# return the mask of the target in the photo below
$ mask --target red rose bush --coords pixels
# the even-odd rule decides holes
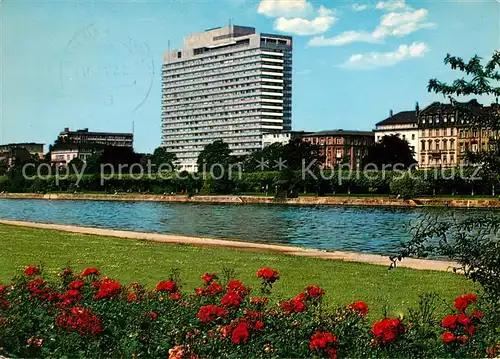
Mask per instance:
[[[303,290],[292,298],[277,299],[270,290],[279,283],[280,275],[276,269],[261,268],[255,274],[262,284],[256,292],[239,280],[228,278],[222,279],[215,273],[203,273],[199,287],[191,291],[182,291],[182,282],[175,276],[159,281],[151,290],[135,282],[125,285],[114,279],[102,276],[99,268],[89,267],[78,273],[67,267],[60,271],[56,281],[46,276],[41,267],[30,266],[9,285],[0,285],[0,355],[14,357],[81,357],[104,358],[112,357],[213,358],[217,357],[246,358],[268,358],[417,357],[491,357],[500,353],[500,340],[488,326],[489,314],[480,308],[480,300],[473,294],[465,294],[458,297],[450,307],[453,311],[442,317],[429,318],[429,303],[420,304],[427,309],[412,310],[409,317],[369,318],[369,305],[363,301],[354,301],[335,308],[325,303],[328,293],[315,284],[305,285]]]

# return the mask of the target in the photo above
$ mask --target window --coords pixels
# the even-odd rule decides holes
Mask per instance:
[[[342,156],[342,149],[336,149],[336,158],[341,158]]]
[[[425,141],[421,141],[421,150],[424,151],[425,151]]]
[[[412,134],[412,138],[411,136],[412,140],[415,140],[415,134]]]
[[[403,140],[406,140],[406,135],[403,134],[402,136]]]

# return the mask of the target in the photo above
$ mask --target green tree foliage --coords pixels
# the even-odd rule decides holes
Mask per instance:
[[[368,154],[363,160],[363,165],[364,167],[369,165],[380,170],[385,169],[391,169],[395,167],[401,169],[405,169],[416,165],[416,161],[414,158],[414,152],[410,147],[408,141],[400,138],[396,134],[382,137],[381,141],[376,143],[368,148]]]
[[[250,172],[270,170],[284,170],[285,168],[292,171],[298,171],[302,170],[303,166],[312,170],[318,169],[324,160],[324,156],[320,153],[322,149],[318,146],[298,139],[294,139],[285,145],[278,143],[271,144],[263,149],[248,156],[245,162],[245,171]]]
[[[163,147],[157,147],[154,151],[151,157],[150,157],[152,165],[154,165],[154,169],[158,170],[167,171],[172,171],[176,169],[178,165],[178,159],[175,153],[169,152]]]
[[[234,159],[231,155],[231,150],[229,149],[229,145],[221,140],[217,140],[212,143],[205,146],[204,148],[200,153],[197,160],[198,172],[210,172],[212,168],[214,171],[219,170],[219,166],[223,166],[224,169],[230,164],[234,162]]]

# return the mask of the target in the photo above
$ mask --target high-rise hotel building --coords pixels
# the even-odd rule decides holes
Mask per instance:
[[[189,171],[196,170],[196,163],[198,155],[206,145],[218,139],[228,143],[234,155],[244,155],[262,148],[262,134],[291,130],[292,70],[292,38],[287,36],[255,33],[255,28],[239,26],[226,26],[187,36],[184,40],[184,49],[168,51],[164,55],[162,74],[162,144],[168,151],[176,154],[180,161],[181,168]]]

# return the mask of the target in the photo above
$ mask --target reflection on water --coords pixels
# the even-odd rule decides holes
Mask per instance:
[[[0,218],[119,229],[236,239],[296,245],[313,248],[328,249],[384,254],[392,254],[398,249],[400,242],[411,238],[410,227],[418,222],[420,216],[428,212],[445,212],[446,215],[467,216],[480,210],[411,209],[407,208],[320,206],[248,205],[176,204],[148,202],[62,201],[34,200],[14,200],[0,199]]]

